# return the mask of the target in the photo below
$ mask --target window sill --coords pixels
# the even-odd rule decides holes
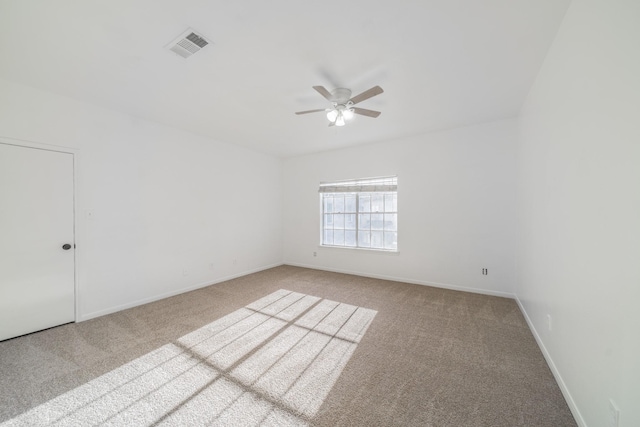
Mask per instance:
[[[355,252],[365,253],[369,253],[381,255],[385,255],[396,256],[401,253],[397,250],[390,250],[378,249],[364,248],[348,247],[338,246],[318,245],[318,249],[323,250],[339,250],[337,251],[343,250]]]

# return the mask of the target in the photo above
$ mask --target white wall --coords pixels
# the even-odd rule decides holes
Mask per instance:
[[[524,106],[520,116],[519,181],[519,283],[516,293],[566,393],[581,424],[595,427],[608,426],[608,402],[611,397],[620,409],[620,427],[640,427],[640,236],[640,2],[620,0],[574,0]],[[548,331],[546,315],[552,315],[552,328]]]
[[[92,317],[281,263],[282,259],[281,198],[281,160],[165,126],[106,110],[0,79],[0,136],[77,149],[76,217],[79,270],[79,320]],[[93,219],[87,219],[86,210],[94,211]]]
[[[516,120],[507,120],[381,143],[293,158],[284,159],[284,263],[377,277],[386,277],[405,281],[501,295],[513,295],[515,228],[515,154]],[[375,177],[398,174],[399,236],[399,254],[394,255],[370,251],[319,247],[319,182],[353,178]],[[490,269],[488,277],[481,274],[483,267]]]

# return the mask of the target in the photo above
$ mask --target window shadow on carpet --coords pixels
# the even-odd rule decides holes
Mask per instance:
[[[281,289],[87,383],[5,422],[1,426],[130,425],[307,425],[315,415],[351,357],[377,312],[373,310]]]

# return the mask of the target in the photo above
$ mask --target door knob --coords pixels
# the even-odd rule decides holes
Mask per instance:
[[[72,247],[71,245],[67,243],[68,244],[64,244],[62,247],[62,249],[67,250],[68,250]]]

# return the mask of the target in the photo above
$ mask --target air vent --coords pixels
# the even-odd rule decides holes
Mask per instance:
[[[188,58],[199,51],[210,43],[206,38],[191,29],[189,29],[167,46],[168,49],[184,58]]]

